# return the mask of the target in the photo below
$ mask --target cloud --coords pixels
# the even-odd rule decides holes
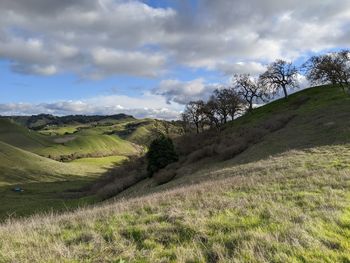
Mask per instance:
[[[349,21],[350,2],[345,0],[329,1],[322,1],[312,0],[307,2],[299,0],[276,1],[270,0],[255,0],[247,1],[239,0],[235,1],[221,0],[215,1],[203,0],[198,2],[198,11],[192,15],[192,24],[185,20],[179,20],[177,31],[173,32],[173,36],[165,45],[174,51],[179,62],[194,67],[220,68],[223,63],[233,61],[261,61],[268,62],[277,58],[295,59],[305,52],[310,51],[318,51],[340,45],[342,37],[346,34],[345,28]]]
[[[15,72],[23,74],[28,74],[41,75],[48,76],[53,75],[57,73],[57,69],[56,66],[52,65],[43,66],[37,65],[16,64],[15,64],[12,64],[11,69]]]
[[[191,101],[210,98],[209,97],[215,89],[220,86],[216,84],[206,84],[202,78],[185,82],[175,79],[163,80],[157,88],[153,89],[153,94],[160,95],[165,97],[168,104],[173,103],[177,103],[183,105]]]
[[[32,115],[44,113],[56,115],[86,114],[89,115],[111,115],[121,113],[129,114],[139,118],[155,118],[172,120],[173,119],[177,119],[183,107],[176,103],[169,105],[165,102],[164,98],[156,95],[145,93],[142,98],[137,98],[121,95],[101,96],[93,98],[89,98],[80,100],[76,100],[58,101],[50,103],[39,103],[35,104],[27,103],[8,103],[0,104],[0,114],[4,116],[11,115]]]
[[[139,52],[126,52],[114,50],[110,50],[103,48],[99,48],[92,51],[92,54],[94,66],[97,70],[97,73],[95,70],[95,75],[99,76],[108,75],[112,75],[118,72],[118,74],[132,75],[136,75],[148,77],[155,77],[161,70],[166,60],[164,56],[160,54],[150,54]]]
[[[227,75],[231,68],[237,71],[259,71],[259,64],[269,62],[277,58],[295,59],[308,52],[318,52],[325,49],[349,46],[350,1],[346,0],[325,1],[313,0],[287,0],[283,1],[269,0],[216,0],[200,0],[195,7],[188,1],[184,1],[175,8],[156,8],[139,1],[115,0],[61,0],[1,0],[0,5],[0,57],[13,62],[12,69],[19,73],[48,75],[68,71],[78,75],[91,76],[129,75],[139,77],[153,77],[161,75],[172,61],[172,67],[183,65],[190,67],[221,71]]]
[[[146,45],[157,45],[158,41],[164,36],[164,24],[175,15],[172,9],[154,8],[137,1],[88,0],[84,1],[80,0],[76,1],[31,0],[25,1],[21,0],[9,1],[5,0],[0,2],[0,58],[6,59],[12,62],[11,67],[16,73],[49,75],[67,71],[86,77],[103,77],[113,75],[124,75],[140,77],[155,77],[162,73],[164,64],[167,58],[157,50],[147,48]]]
[[[262,73],[266,70],[266,68],[263,64],[256,62],[235,62],[237,63],[221,62],[223,63],[218,63],[217,68],[219,70],[225,74],[226,75],[230,76],[234,74],[251,74],[253,77]]]

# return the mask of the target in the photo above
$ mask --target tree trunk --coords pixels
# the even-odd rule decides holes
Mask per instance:
[[[285,98],[288,98],[287,90],[285,85],[282,86]]]
[[[231,114],[231,120],[233,121],[234,120],[235,112],[231,112],[230,116]]]
[[[249,107],[248,111],[251,112],[252,112],[253,108],[253,103],[251,100],[249,103]]]

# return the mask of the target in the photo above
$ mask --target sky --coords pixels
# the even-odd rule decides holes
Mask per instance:
[[[258,75],[264,71],[268,63],[280,58],[300,64],[311,55],[350,47],[350,0],[344,0],[187,0],[144,0],[0,0],[0,115],[29,115],[43,113],[58,115],[79,114],[107,114],[126,113],[141,118],[147,117],[166,119],[176,119],[188,101],[208,98],[214,89],[229,84],[231,76],[236,73],[247,73]]]

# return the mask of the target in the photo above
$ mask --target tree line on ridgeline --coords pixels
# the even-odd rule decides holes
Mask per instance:
[[[283,93],[284,98],[288,98],[288,91],[299,87],[299,76],[304,75],[311,85],[315,85],[332,84],[341,87],[345,93],[350,93],[350,50],[342,50],[342,51],[312,56],[298,68],[291,62],[279,59],[267,66],[266,71],[256,78],[249,74],[234,74],[230,85],[216,89],[207,101],[202,100],[192,101],[187,104],[184,111],[181,115],[183,126],[185,132],[190,132],[194,130],[199,133],[208,127],[220,130],[220,127],[229,121],[248,112],[253,112],[254,104],[261,103],[266,103],[275,98],[277,94]]]

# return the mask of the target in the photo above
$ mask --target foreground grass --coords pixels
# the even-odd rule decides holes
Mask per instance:
[[[232,166],[229,162],[220,168],[198,171],[192,178],[210,178],[206,182],[185,187],[176,187],[170,184],[162,186],[157,193],[126,200],[117,200],[113,203],[102,206],[59,215],[35,216],[21,221],[10,221],[0,226],[0,262],[119,262],[123,260],[127,262],[296,262],[350,262],[350,145],[327,146],[304,150],[292,151],[257,162]]]

